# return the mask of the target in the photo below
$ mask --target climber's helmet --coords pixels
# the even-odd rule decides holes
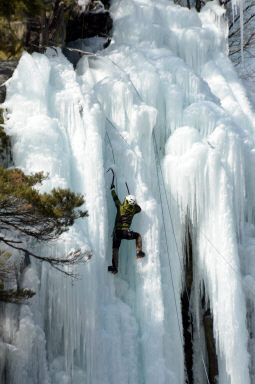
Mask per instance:
[[[126,196],[125,200],[131,205],[135,205],[136,204],[136,200],[135,196],[131,195],[127,195],[129,196]]]

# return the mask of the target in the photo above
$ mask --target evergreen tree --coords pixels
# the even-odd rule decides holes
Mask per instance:
[[[44,9],[45,5],[43,0],[0,0],[0,17],[4,17],[8,19],[9,19],[13,16],[27,16],[32,17],[39,14],[43,9]]]
[[[88,216],[88,212],[80,207],[84,204],[84,199],[81,194],[72,192],[68,189],[55,188],[49,193],[40,193],[36,187],[40,185],[48,176],[41,172],[29,175],[27,175],[21,170],[17,168],[7,169],[0,165],[0,242],[2,246],[0,250],[0,301],[15,302],[19,302],[27,299],[33,296],[34,292],[26,289],[6,290],[3,284],[11,280],[16,280],[17,270],[11,256],[9,250],[14,249],[27,257],[31,256],[42,262],[46,262],[58,270],[69,276],[75,277],[74,272],[67,270],[62,266],[83,263],[90,259],[91,255],[90,251],[82,251],[79,249],[71,252],[61,259],[38,255],[26,246],[28,238],[38,241],[46,242],[57,239],[62,234],[67,231],[74,224],[75,220]],[[9,146],[9,139],[0,125],[0,151]],[[0,124],[3,124],[2,110],[0,110]]]
[[[33,238],[39,241],[48,241],[57,239],[62,233],[67,231],[69,227],[73,225],[75,220],[88,216],[87,210],[79,209],[83,204],[84,200],[83,195],[72,192],[68,189],[55,188],[49,193],[40,194],[34,186],[42,183],[47,177],[41,172],[30,175],[26,175],[19,169],[6,169],[0,166],[0,242],[10,247],[21,251],[42,261],[48,262],[54,266],[61,264],[72,264],[79,261],[84,255],[80,252],[75,252],[69,257],[60,260],[37,255],[24,246],[24,240],[28,238]],[[19,239],[14,239],[11,234],[19,234]]]

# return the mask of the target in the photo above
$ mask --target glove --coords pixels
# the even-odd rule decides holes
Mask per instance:
[[[115,189],[115,185],[112,183],[110,189],[112,189],[110,190]]]

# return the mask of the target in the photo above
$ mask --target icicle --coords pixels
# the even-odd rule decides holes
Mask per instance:
[[[241,59],[243,63],[243,54],[244,36],[244,16],[243,14],[244,10],[244,6],[245,0],[232,0],[232,5],[233,23],[234,21],[235,16],[239,11],[240,15],[240,39]]]

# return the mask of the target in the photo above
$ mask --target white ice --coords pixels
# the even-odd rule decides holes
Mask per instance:
[[[68,187],[85,195],[89,217],[78,222],[54,245],[37,247],[36,251],[60,257],[70,249],[80,247],[93,250],[92,260],[78,269],[81,279],[74,283],[45,265],[31,265],[25,273],[23,285],[38,292],[30,306],[23,306],[20,313],[20,325],[11,339],[15,349],[9,351],[11,383],[136,384],[181,384],[185,379],[180,295],[183,289],[183,246],[187,216],[191,220],[193,232],[194,284],[193,307],[195,315],[195,334],[201,333],[200,288],[203,283],[214,320],[214,334],[219,365],[219,384],[248,384],[252,382],[255,363],[255,340],[247,336],[255,327],[254,317],[255,265],[253,258],[255,249],[254,230],[255,185],[254,114],[242,86],[227,56],[226,27],[223,8],[210,1],[199,14],[165,0],[113,0],[111,10],[114,21],[112,44],[98,56],[83,56],[75,69],[59,51],[48,50],[45,55],[24,53],[9,84],[5,106],[8,110],[7,131],[12,137],[15,164],[26,172],[45,171],[51,176],[41,189],[48,191],[55,186]],[[116,186],[121,201],[125,196],[127,183],[143,210],[133,221],[132,228],[142,234],[146,258],[136,262],[134,242],[123,242],[120,251],[120,265],[118,276],[109,275],[106,268],[111,262],[111,234],[114,223],[115,208],[110,195],[111,174],[106,172],[109,167],[114,168],[117,177]],[[201,356],[206,358],[203,341],[198,337],[196,343],[194,382],[201,384],[206,382]],[[248,329],[246,322],[247,307],[249,316]]]

